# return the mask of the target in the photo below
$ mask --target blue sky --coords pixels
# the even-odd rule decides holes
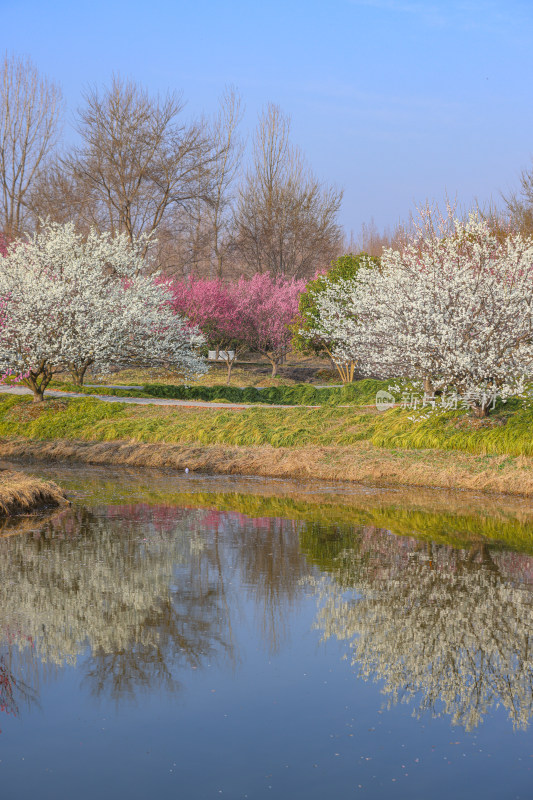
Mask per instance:
[[[316,173],[324,180],[345,188],[341,220],[348,232],[373,218],[379,227],[393,224],[426,199],[441,199],[446,192],[466,206],[475,198],[498,201],[500,191],[515,187],[520,169],[530,164],[533,153],[533,4],[528,0],[441,0],[422,2],[418,0],[265,0],[258,2],[199,0],[77,0],[0,0],[3,48],[11,53],[30,56],[39,69],[62,85],[71,121],[84,85],[107,83],[113,71],[142,82],[151,90],[182,89],[190,116],[215,111],[217,98],[228,83],[238,87],[246,105],[243,132],[252,131],[258,111],[271,100],[292,116],[294,142],[301,146]]]

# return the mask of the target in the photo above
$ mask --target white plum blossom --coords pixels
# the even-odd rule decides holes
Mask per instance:
[[[432,390],[460,393],[483,416],[496,394],[504,396],[521,389],[521,378],[533,374],[533,241],[516,233],[498,237],[478,215],[471,215],[467,222],[453,221],[452,229],[431,232],[412,239],[401,252],[390,249],[383,251],[381,269],[369,266],[360,269],[356,278],[344,283],[340,301],[338,287],[332,292],[325,291],[317,301],[322,326],[335,336],[335,358],[341,361],[357,360],[360,369],[375,376],[426,381]]]
[[[196,351],[205,342],[205,338],[196,326],[190,325],[186,319],[175,313],[171,305],[172,296],[165,283],[156,282],[153,276],[136,275],[125,287],[121,287],[123,302],[121,313],[123,333],[119,349],[108,359],[114,367],[137,367],[166,368],[181,372],[186,377],[192,377],[204,374],[207,370],[206,361],[198,356]]]
[[[69,371],[80,384],[88,366],[95,364],[101,369],[127,362],[129,357],[138,365],[171,366],[188,374],[204,371],[203,363],[193,350],[202,340],[196,329],[188,327],[183,319],[172,312],[167,289],[145,274],[147,264],[143,256],[146,246],[145,238],[132,242],[124,235],[113,236],[93,230],[85,237],[77,233],[72,223],[64,225],[49,223],[27,241],[13,243],[0,261],[0,296],[4,302],[0,339],[0,371],[21,375],[38,401],[55,373]]]

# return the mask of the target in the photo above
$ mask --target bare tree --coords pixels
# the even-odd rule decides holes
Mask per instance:
[[[520,186],[519,190],[508,195],[503,195],[510,217],[511,224],[522,233],[528,235],[533,235],[533,163],[529,169],[523,169],[520,174],[519,182]]]
[[[242,118],[242,100],[234,87],[228,87],[221,98],[219,112],[214,124],[213,139],[216,155],[214,166],[214,178],[212,199],[206,208],[209,225],[212,250],[217,278],[222,278],[224,259],[229,245],[232,222],[232,202],[231,187],[239,168],[243,153],[243,143],[237,134],[237,128]]]
[[[56,155],[48,164],[45,170],[41,171],[35,180],[28,195],[27,205],[33,219],[33,226],[38,230],[41,226],[43,221],[47,220],[61,224],[74,221],[80,230],[87,231],[92,226],[100,227],[97,223],[97,213],[98,203],[94,192],[70,170],[65,168],[60,156]]]
[[[375,257],[380,257],[384,249],[392,248],[398,250],[402,250],[407,242],[409,234],[412,228],[412,221],[406,223],[399,220],[394,228],[387,226],[381,232],[372,217],[369,223],[363,222],[356,237],[352,230],[349,237],[345,238],[344,251],[348,253],[363,251]]]
[[[236,247],[247,272],[270,272],[275,276],[302,277],[312,275],[318,267],[328,263],[335,254],[340,244],[341,231],[336,219],[342,198],[342,192],[332,187],[322,186],[306,164],[299,150],[290,144],[290,119],[282,113],[278,106],[270,103],[260,116],[254,142],[252,167],[248,172],[238,198],[235,221]]]
[[[158,230],[158,260],[168,274],[184,278],[192,274],[198,277],[228,277],[228,272],[233,271],[232,247],[233,199],[232,187],[241,163],[243,144],[237,133],[237,129],[242,117],[242,102],[234,87],[228,87],[221,98],[218,112],[210,128],[210,134],[213,150],[210,193],[207,197],[203,191],[201,170],[197,175],[197,185],[196,200],[190,204],[186,211],[179,207],[174,207],[168,214],[164,223]]]
[[[32,185],[57,142],[63,109],[61,90],[56,84],[39,75],[38,71],[29,59],[6,55],[1,66],[0,87],[0,164],[1,210],[4,233],[11,237],[19,236],[25,225],[28,199]]]
[[[126,232],[132,241],[141,234],[156,231],[163,222],[170,208],[177,207],[188,213],[193,211],[199,198],[207,202],[211,197],[215,153],[207,123],[202,120],[187,124],[182,118],[184,104],[179,94],[171,93],[162,98],[151,95],[137,83],[114,76],[110,87],[101,91],[93,87],[84,93],[85,105],[79,110],[77,127],[82,144],[50,170],[42,183],[39,201],[35,205],[35,212],[42,215],[43,210],[55,219],[64,215],[66,196],[79,224],[113,232]]]

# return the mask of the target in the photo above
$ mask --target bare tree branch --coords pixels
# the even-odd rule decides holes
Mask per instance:
[[[12,237],[19,236],[23,231],[30,190],[45,162],[57,142],[63,108],[61,90],[57,85],[40,76],[36,68],[30,60],[5,55],[1,68],[0,81],[0,170],[1,210],[4,233]]]
[[[270,104],[260,117],[254,141],[253,165],[247,174],[239,195],[235,218],[236,247],[248,272],[270,272],[273,276],[302,277],[312,275],[318,267],[329,263],[339,247],[341,236],[337,215],[342,198],[342,192],[332,187],[324,186],[317,180],[306,164],[299,150],[289,144],[290,121],[276,105]]]

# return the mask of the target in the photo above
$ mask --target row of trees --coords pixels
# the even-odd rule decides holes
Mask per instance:
[[[343,193],[318,181],[297,147],[291,144],[290,119],[271,103],[260,115],[248,158],[246,144],[239,131],[244,107],[236,90],[229,88],[221,98],[218,112],[211,118],[187,119],[182,94],[152,95],[137,83],[114,76],[107,88],[87,88],[75,118],[76,146],[60,145],[64,107],[59,86],[40,76],[31,61],[6,56],[0,68],[0,215],[4,232],[10,239],[38,229],[43,218],[58,223],[74,222],[78,230],[86,234],[91,230],[126,235],[130,242],[151,234],[155,266],[179,277],[191,275],[221,278],[268,271],[275,277],[308,277],[338,252],[342,234],[336,218]]]
[[[35,400],[42,400],[47,386],[57,373],[69,373],[74,382],[81,385],[89,367],[103,372],[124,367],[166,368],[179,373],[185,378],[201,375],[208,368],[201,350],[203,344],[225,354],[229,383],[234,362],[245,349],[265,355],[272,365],[272,376],[289,348],[292,336],[290,325],[298,311],[298,302],[306,281],[274,279],[268,272],[227,284],[218,279],[201,279],[184,282],[172,281],[149,269],[150,236],[143,236],[132,240],[124,233],[113,236],[91,229],[85,237],[72,224],[48,223],[25,242],[3,243],[0,253],[0,369],[4,375],[21,381],[33,391]]]
[[[40,400],[54,374],[68,371],[79,384],[90,366],[102,371],[128,366],[168,368],[188,376],[202,374],[207,366],[198,349],[204,345],[224,354],[230,381],[233,364],[245,349],[258,352],[270,360],[273,375],[291,345],[330,356],[344,382],[352,381],[356,370],[367,375],[423,381],[426,394],[459,395],[482,416],[487,413],[495,395],[504,396],[522,392],[524,377],[533,374],[533,239],[514,232],[498,237],[487,222],[474,215],[466,223],[450,216],[437,219],[431,215],[403,250],[386,250],[380,260],[364,254],[339,258],[327,272],[310,281],[276,278],[267,272],[226,284],[219,279],[176,281],[150,270],[150,236],[130,237],[91,229],[86,236],[76,231],[74,224],[48,223],[25,242],[14,241],[0,253],[0,371],[23,380]]]

